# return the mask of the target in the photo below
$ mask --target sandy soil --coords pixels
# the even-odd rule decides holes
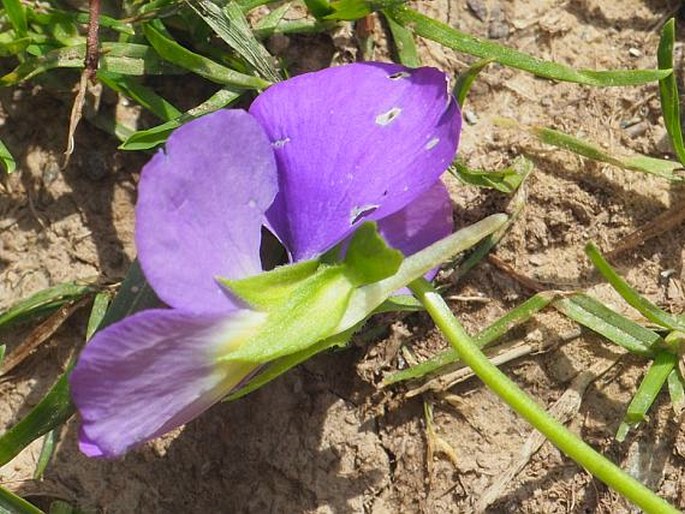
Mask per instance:
[[[40,445],[36,443],[0,471],[2,483],[43,505],[48,497],[66,498],[89,512],[125,513],[286,512],[384,513],[397,512],[630,512],[630,506],[547,444],[529,459],[520,455],[532,430],[477,381],[471,378],[452,387],[410,396],[417,384],[379,389],[383,375],[405,366],[403,347],[422,359],[447,346],[425,314],[378,320],[346,350],[320,356],[240,402],[219,405],[184,429],[114,462],[88,460],[76,451],[76,423],[65,426],[56,456],[42,481],[31,480]],[[500,127],[499,118],[554,127],[602,144],[608,151],[668,156],[656,85],[608,90],[556,83],[492,64],[481,76],[470,94],[460,154],[474,167],[496,169],[523,153],[536,164],[528,183],[526,210],[494,254],[516,271],[556,289],[586,288],[621,312],[637,317],[610,289],[588,273],[582,246],[591,239],[610,252],[628,235],[669,209],[684,208],[685,191],[661,180],[595,163],[542,146],[521,131]],[[85,123],[78,131],[78,152],[65,172],[58,171],[68,117],[68,93],[28,88],[0,92],[0,136],[16,154],[20,168],[0,195],[0,308],[49,285],[67,280],[99,276],[111,281],[121,278],[133,257],[132,230],[137,173],[145,157],[117,152],[116,143]],[[662,394],[648,421],[620,445],[612,438],[646,365],[551,312],[545,312],[513,333],[507,345],[528,345],[533,352],[503,366],[506,371],[548,408],[562,397],[580,402],[579,409],[571,408],[569,426],[676,505],[685,506],[685,434]],[[678,7],[676,0],[567,0],[438,0],[418,4],[422,11],[478,36],[496,38],[507,45],[578,68],[654,68],[659,27]],[[684,311],[685,226],[681,226],[618,255],[612,264],[651,300],[679,314]],[[38,401],[83,339],[84,311],[67,322],[53,338],[1,385],[0,426],[9,427]],[[533,293],[511,274],[486,261],[461,281],[442,276],[455,311],[470,331],[477,331]],[[358,49],[350,30],[340,30],[332,36],[281,38],[270,42],[298,72],[354,59]],[[449,179],[459,226],[506,207],[505,195],[468,188]],[[420,42],[424,62],[456,73],[473,60],[429,42]],[[388,56],[379,22],[377,58]],[[507,483],[505,473],[520,461],[523,467]],[[10,344],[21,340],[21,332],[4,335]],[[433,412],[433,423],[427,424],[425,408]],[[598,378],[583,381],[587,369]]]

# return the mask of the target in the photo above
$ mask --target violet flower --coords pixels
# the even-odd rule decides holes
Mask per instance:
[[[353,64],[302,75],[272,86],[254,101],[249,112],[224,109],[186,124],[171,135],[164,150],[157,153],[145,167],[141,177],[137,207],[136,241],[139,261],[149,284],[170,309],[153,309],[137,313],[98,332],[83,351],[70,377],[73,400],[81,416],[80,448],[86,455],[113,457],[185,423],[224,397],[256,369],[255,362],[221,359],[257,334],[268,314],[248,307],[215,279],[239,279],[261,273],[260,250],[262,227],[267,226],[285,246],[293,263],[315,258],[349,237],[363,221],[376,220],[381,234],[389,244],[408,256],[449,234],[452,229],[450,200],[439,178],[456,153],[461,121],[457,103],[447,90],[446,75],[433,68],[408,69],[388,63]]]

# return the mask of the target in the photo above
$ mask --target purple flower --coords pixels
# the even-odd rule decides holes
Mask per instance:
[[[70,378],[72,396],[82,420],[80,448],[88,456],[118,457],[132,447],[186,423],[226,395],[257,368],[256,363],[221,359],[256,334],[269,314],[248,308],[217,281],[216,277],[238,279],[261,273],[260,250],[262,227],[267,226],[285,246],[293,263],[315,258],[350,236],[363,221],[377,220],[380,232],[389,244],[408,256],[452,232],[450,200],[439,178],[455,156],[460,128],[460,114],[455,99],[448,93],[445,74],[433,68],[407,69],[394,64],[369,63],[348,65],[302,75],[270,87],[254,101],[249,112],[225,109],[184,125],[173,133],[166,145],[144,168],[139,188],[136,234],[139,261],[150,285],[169,308],[139,312],[99,332],[85,348]]]

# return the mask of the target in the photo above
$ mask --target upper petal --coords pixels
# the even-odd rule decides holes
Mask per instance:
[[[389,245],[401,251],[405,256],[409,256],[427,247],[431,244],[451,234],[454,227],[451,202],[448,192],[442,182],[438,181],[428,190],[399,211],[378,221],[378,228],[380,233]]]
[[[110,326],[98,333],[85,348],[69,378],[73,400],[82,418],[80,449],[89,456],[115,457],[121,455],[134,446],[165,433],[188,422],[224,396],[255,369],[255,364],[231,362],[218,363],[217,358],[252,335],[264,320],[264,314],[246,310],[235,311],[223,316],[199,316],[172,310],[150,310],[136,314]]]
[[[136,242],[141,266],[147,279],[160,298],[170,306],[194,312],[218,312],[235,308],[213,277],[239,278],[261,272],[259,251],[264,214],[272,202],[277,190],[277,171],[271,146],[260,125],[244,110],[221,110],[188,123],[175,131],[170,137],[164,150],[158,152],[144,168],[139,187],[139,195],[136,211]]]
[[[279,168],[279,192],[267,215],[271,224],[296,260],[307,259],[328,249],[353,231],[361,220],[381,219],[399,210],[433,185],[452,160],[457,149],[461,120],[457,103],[447,90],[446,74],[432,68],[408,69],[394,64],[358,63],[306,74],[272,86],[255,100],[250,111],[261,123],[272,143]]]

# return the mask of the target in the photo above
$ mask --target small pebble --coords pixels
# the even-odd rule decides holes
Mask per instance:
[[[646,133],[650,126],[649,122],[645,120],[639,123],[633,125],[625,129],[625,133],[631,138],[636,138],[642,136]]]
[[[478,122],[478,118],[476,114],[473,111],[466,109],[463,114],[464,114],[464,118],[469,125],[474,125]]]
[[[491,39],[503,39],[509,36],[509,27],[506,23],[498,21],[494,21],[489,24],[488,30],[488,37]]]
[[[633,57],[637,58],[642,56],[642,52],[639,49],[632,47],[628,50],[629,55],[632,57]]]
[[[488,10],[486,4],[481,0],[467,0],[467,5],[469,9],[474,15],[478,19],[482,22],[486,21],[488,17]]]

